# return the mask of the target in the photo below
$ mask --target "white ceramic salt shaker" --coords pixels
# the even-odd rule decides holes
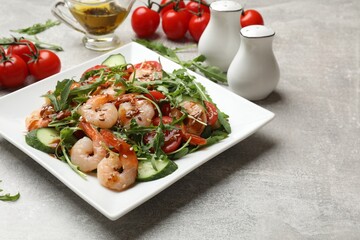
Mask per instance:
[[[245,27],[240,30],[241,45],[229,67],[227,74],[227,78],[229,87],[232,91],[245,98],[252,101],[264,99],[275,89],[279,81],[280,75],[279,67],[273,52],[272,44],[275,33],[272,29],[261,25],[254,25]]]
[[[226,72],[240,45],[240,39],[238,35],[240,28],[240,16],[242,9],[241,4],[237,2],[224,0],[226,1],[218,1],[210,3],[210,20],[200,39],[199,38],[198,49],[199,53],[205,56],[207,64],[219,67],[222,71]]]

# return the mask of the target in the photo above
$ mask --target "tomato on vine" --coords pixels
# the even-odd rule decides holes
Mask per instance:
[[[206,13],[210,14],[209,6],[208,5],[205,1],[201,0],[192,0],[188,2],[185,7],[186,7],[187,11],[191,14]]]
[[[176,9],[184,9],[185,7],[186,6],[184,1],[182,0],[162,0],[160,4],[160,14],[162,18],[164,14],[165,13],[170,10]]]
[[[188,29],[189,20],[187,11],[183,10],[176,10],[172,9],[166,12],[165,12],[162,18],[162,27],[164,32],[168,39],[174,40],[178,40],[183,38],[185,35]]]
[[[204,13],[197,15],[193,15],[189,23],[189,30],[190,34],[197,43],[208,24],[210,19],[210,14],[205,12]]]
[[[154,34],[158,27],[160,23],[160,17],[159,13],[151,9],[151,6],[141,6],[137,8],[136,8],[133,13],[131,19],[131,24],[134,31],[137,35],[138,37],[142,38],[149,37]]]
[[[15,54],[22,58],[26,64],[27,63],[31,60],[31,56],[35,51],[36,53],[36,48],[34,44],[30,41],[26,39],[22,38],[18,40],[19,39],[14,38],[14,42],[15,44],[9,46],[7,50],[7,54]]]
[[[49,50],[43,49],[41,49],[36,52],[33,57],[33,60],[28,63],[29,70],[32,75],[34,76],[36,80],[40,80],[60,72],[61,66],[61,62],[58,56],[53,52]]]
[[[0,48],[0,86],[2,86],[8,88],[15,88],[24,85],[26,78],[28,74],[28,69],[26,64],[22,58],[15,54],[5,54],[5,50],[1,47]]]

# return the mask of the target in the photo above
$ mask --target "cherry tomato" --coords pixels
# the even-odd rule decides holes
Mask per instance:
[[[204,101],[205,106],[206,108],[207,124],[211,126],[215,125],[218,119],[218,114],[216,106],[212,103],[207,101]]]
[[[59,72],[61,68],[61,63],[59,58],[54,52],[44,49],[40,50],[39,50],[35,57],[36,57],[36,59],[28,64],[29,69],[31,74],[35,77],[36,80],[40,80],[50,76]]]
[[[164,13],[168,11],[176,8],[177,7],[177,9],[183,9],[185,8],[185,4],[183,0],[180,0],[178,4],[178,6],[176,6],[176,3],[174,2],[171,3],[165,7],[161,9],[160,13],[161,17],[163,17]],[[161,3],[161,5],[163,5],[173,0],[162,0]]]
[[[162,66],[159,62],[155,61],[145,61],[134,65],[135,69],[147,69],[157,71],[162,71]]]
[[[137,35],[138,37],[143,38],[148,37],[154,34],[158,27],[160,23],[160,15],[155,11],[147,7],[143,6],[136,8],[133,13],[131,19],[131,24],[134,31]]]
[[[167,37],[168,38],[172,40],[177,40],[182,39],[185,35],[188,29],[189,20],[187,11],[180,11],[170,10],[166,12],[165,12],[162,19],[162,27],[164,32]]]
[[[178,129],[174,129],[170,130],[165,130],[164,133],[164,143],[161,148],[165,153],[170,153],[178,149],[181,144],[182,140],[181,131]],[[154,139],[156,133],[152,132],[147,134],[144,136],[144,140],[147,144],[148,143]],[[169,124],[172,122],[172,118],[167,116],[163,116],[162,119],[163,124]],[[158,117],[153,120],[153,124],[156,126],[160,124],[161,119]]]
[[[92,71],[102,69],[106,69],[109,67],[105,65],[96,65],[92,67],[91,67],[85,71],[82,75],[82,78],[86,77],[87,82],[93,82],[97,80],[100,76],[101,75],[90,74],[89,76],[85,76]]]
[[[36,52],[36,48],[34,44],[30,41],[25,39],[21,39],[15,42],[18,43],[23,43],[27,45],[10,45],[7,50],[7,54],[15,54],[22,58],[25,62],[26,63],[28,63],[31,59],[31,55]]]
[[[13,88],[22,86],[25,82],[26,78],[28,74],[28,69],[26,64],[22,58],[15,54],[7,55],[2,51],[4,50],[0,50],[2,54],[2,57],[0,57],[0,85],[7,88]]]
[[[129,76],[128,79],[132,79],[134,77],[138,79],[140,81],[152,81],[156,79],[161,78],[162,74],[162,67],[160,63],[156,61],[144,61],[133,66],[129,66],[126,72],[130,75]],[[135,69],[138,71],[134,72],[134,70]]]
[[[208,23],[210,19],[210,14],[208,13],[203,13],[203,14],[199,16],[195,15],[192,16],[189,23],[189,30],[190,34],[196,42],[198,42]]]
[[[248,9],[248,10],[243,11],[241,15],[240,16],[240,23],[241,27],[245,27],[251,25],[264,25],[264,23],[263,19],[261,15],[258,11],[252,9]]]
[[[151,90],[150,92],[149,90],[149,94],[145,94],[143,95],[150,99],[157,101],[161,100],[166,98],[166,96],[162,93],[158,91],[155,90]]]
[[[162,114],[164,115],[162,116],[169,116],[171,112],[171,106],[169,102],[163,102],[160,105],[160,109]]]
[[[109,68],[105,65],[96,65],[92,67],[91,67],[86,70],[85,71],[82,75],[82,77],[86,75],[88,73],[94,70],[104,69]]]
[[[185,6],[188,12],[193,15],[194,14],[199,14],[197,13],[203,14],[201,13],[206,13],[210,14],[210,12],[209,7],[205,5],[207,3],[204,1],[200,1],[203,3],[199,3],[199,1],[191,0]]]

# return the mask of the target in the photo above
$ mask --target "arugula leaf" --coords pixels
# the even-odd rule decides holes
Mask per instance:
[[[73,89],[70,91],[69,95],[74,96],[74,95],[87,94],[94,90],[99,86],[105,82],[106,81],[103,76],[104,75],[100,75],[100,77],[98,77],[94,83],[90,84],[83,85]]]
[[[54,21],[50,19],[43,24],[41,23],[37,23],[29,27],[15,30],[9,30],[13,32],[21,33],[29,35],[35,35],[44,31],[54,26],[61,24],[61,22],[57,20],[55,21]]]
[[[0,201],[15,201],[19,199],[20,197],[20,193],[14,194],[16,195],[11,195],[8,193],[9,194],[1,195],[0,196]],[[0,189],[0,193],[1,192],[4,190]],[[1,183],[1,179],[0,181]]]
[[[179,159],[189,153],[189,149],[188,147],[184,147],[182,148],[178,151],[171,157],[174,159]]]
[[[223,139],[225,139],[228,135],[228,134],[222,131],[214,131],[210,137],[208,138],[207,139],[206,145],[204,146],[209,146],[214,144],[222,140]]]
[[[60,137],[61,145],[69,149],[76,143],[77,139],[74,135],[73,135],[75,131],[80,130],[77,128],[64,127],[60,132]]]
[[[133,40],[134,41],[150,49],[155,51],[161,55],[168,58],[173,61],[183,66],[184,67],[194,71],[200,73],[209,79],[213,81],[218,83],[227,84],[227,78],[225,73],[221,71],[219,67],[205,65],[202,63],[206,60],[205,56],[201,55],[189,61],[181,61],[177,55],[175,51],[179,49],[172,49],[166,46],[159,42],[153,42],[148,40],[140,39]]]
[[[15,201],[19,199],[20,197],[20,193],[15,194],[17,195],[4,194],[6,195],[0,195],[0,200],[3,201]]]
[[[220,123],[224,128],[226,132],[230,134],[231,132],[231,127],[228,121],[228,115],[226,115],[226,114],[222,112],[218,109],[218,119]]]
[[[143,39],[136,39],[134,41],[144,46],[157,52],[161,55],[170,59],[179,64],[181,64],[181,61],[178,57],[175,51],[167,47],[161,43],[157,42],[153,42]]]
[[[221,71],[218,67],[214,66],[206,66],[200,63],[192,61],[192,67],[191,65],[190,69],[195,71],[197,70],[203,74],[207,78],[216,82],[225,83],[223,84],[227,83],[227,78],[225,73]]]
[[[37,48],[40,49],[47,49],[55,51],[63,51],[63,48],[61,46],[53,44],[54,43],[49,43],[41,41],[35,36],[36,37],[32,38],[27,37],[26,39],[34,43]]]
[[[58,81],[54,92],[43,95],[43,97],[45,97],[49,98],[51,102],[54,107],[54,110],[58,112],[59,111],[66,109],[68,105],[68,99],[70,91],[70,88],[72,84],[74,81],[69,79],[66,79],[62,81]]]

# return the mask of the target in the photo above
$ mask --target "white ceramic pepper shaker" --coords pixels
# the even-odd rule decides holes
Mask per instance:
[[[242,9],[241,4],[237,2],[224,0],[226,1],[218,1],[210,3],[210,20],[200,39],[199,38],[198,49],[199,53],[205,56],[207,64],[219,67],[222,71],[226,72],[240,45],[240,40],[238,35],[240,28],[240,16]]]
[[[229,67],[227,74],[227,78],[229,87],[232,91],[245,98],[252,101],[264,99],[275,89],[279,81],[280,75],[279,67],[273,52],[272,44],[275,33],[272,29],[261,25],[254,25],[245,27],[240,30],[241,45]]]

